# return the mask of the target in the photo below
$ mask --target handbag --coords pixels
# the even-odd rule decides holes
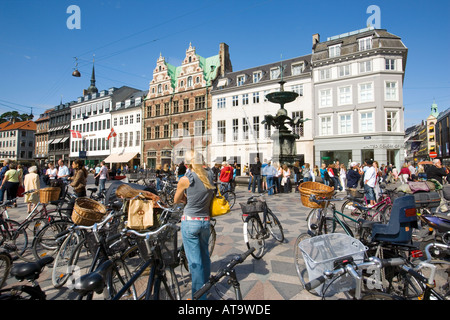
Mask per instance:
[[[210,209],[210,213],[211,217],[214,217],[224,215],[230,212],[230,206],[228,202],[220,193],[220,191],[218,191],[216,195],[215,193],[211,203]]]
[[[22,197],[24,196],[23,194],[25,191],[24,187],[20,185],[19,186],[17,191],[17,195],[18,197]]]
[[[134,230],[143,230],[148,228],[154,225],[153,202],[152,200],[142,199],[135,199],[129,201],[128,210],[128,218],[127,227]]]

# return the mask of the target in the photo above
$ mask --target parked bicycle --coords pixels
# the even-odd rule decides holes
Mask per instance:
[[[46,300],[46,295],[37,281],[45,266],[53,262],[53,257],[46,257],[35,262],[22,263],[16,264],[11,268],[10,274],[15,277],[19,281],[27,281],[31,283],[31,285],[16,285],[2,289],[0,289],[0,300]]]
[[[193,294],[193,300],[197,300],[205,294],[209,292],[213,287],[216,289],[216,292],[220,298],[228,298],[225,292],[222,292],[220,288],[219,289],[217,285],[223,277],[227,276],[229,279],[227,283],[233,287],[235,298],[237,300],[242,300],[242,294],[240,288],[240,284],[237,277],[235,269],[236,265],[242,263],[256,248],[251,248],[244,253],[240,255],[235,255],[230,262],[228,262],[226,266],[220,269],[215,275],[210,277],[209,281],[205,284],[197,291]]]
[[[236,195],[234,191],[233,191],[231,187],[231,183],[227,183],[219,182],[217,183],[218,185],[217,192],[227,200],[231,209],[232,209],[236,201]]]
[[[122,234],[128,236],[133,236],[136,242],[135,251],[131,256],[140,255],[142,263],[134,266],[130,273],[132,276],[123,286],[113,298],[113,300],[123,299],[144,300],[177,300],[181,299],[181,295],[177,277],[172,266],[173,262],[176,260],[177,250],[176,246],[178,226],[173,223],[168,223],[163,225],[154,231],[148,231],[143,233],[132,230],[123,230]],[[148,276],[146,280],[144,276]]]
[[[268,206],[264,198],[264,194],[268,191],[266,190],[258,196],[252,196],[244,203],[240,203],[242,211],[242,218],[244,222],[243,227],[244,240],[248,248],[255,248],[255,250],[251,253],[254,258],[259,259],[265,254],[266,250],[265,240],[269,238],[271,234],[277,242],[283,243],[284,239],[284,233],[283,228],[279,220]],[[262,212],[262,218],[260,215]]]

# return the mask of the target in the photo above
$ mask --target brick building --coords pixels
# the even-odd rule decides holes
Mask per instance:
[[[182,160],[185,151],[192,148],[202,153],[205,159],[209,159],[209,152],[211,120],[211,84],[221,73],[230,72],[232,68],[229,56],[228,45],[221,43],[218,55],[206,58],[197,54],[195,47],[189,46],[181,65],[176,67],[166,62],[164,57],[160,56],[157,61],[156,67],[153,72],[153,78],[150,84],[148,94],[144,101],[143,124],[143,147],[141,167],[154,168],[157,164],[178,163]]]

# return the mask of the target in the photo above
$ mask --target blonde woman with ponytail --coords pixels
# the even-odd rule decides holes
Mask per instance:
[[[174,199],[174,203],[185,203],[184,211],[181,223],[181,230],[183,243],[188,262],[192,280],[192,295],[204,285],[209,280],[210,276],[211,263],[208,250],[208,246],[210,234],[210,207],[215,188],[213,185],[213,171],[204,168],[204,163],[201,154],[192,151],[186,153],[185,162],[189,168],[185,176],[178,181],[177,188]],[[201,299],[205,299],[204,295]]]

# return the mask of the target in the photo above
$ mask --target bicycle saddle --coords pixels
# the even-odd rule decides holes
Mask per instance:
[[[96,188],[87,188],[87,191],[93,192],[93,193],[97,192],[98,189]]]
[[[105,287],[105,277],[106,273],[113,263],[111,260],[107,260],[100,265],[94,272],[81,276],[80,280],[75,283],[74,291],[83,296],[95,291],[98,294],[102,293]]]
[[[11,270],[10,274],[20,281],[26,280],[33,281],[37,279],[42,271],[43,267],[48,264],[53,262],[54,258],[49,256],[41,259],[35,262],[25,263],[21,263],[13,266]]]

